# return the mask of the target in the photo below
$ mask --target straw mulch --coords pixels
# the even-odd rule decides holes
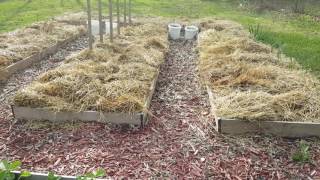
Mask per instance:
[[[80,11],[82,12],[69,12],[62,14],[64,15],[53,17],[52,20],[59,22],[70,24],[76,25],[80,25],[81,24],[86,25],[88,18],[87,14],[88,13]],[[94,14],[92,14],[92,19],[98,19],[98,15]]]
[[[272,121],[306,121],[319,122],[320,118],[320,85],[319,80],[309,73],[304,70],[293,60],[281,55],[270,47],[264,44],[256,42],[243,29],[240,25],[229,21],[217,21],[213,20],[200,23],[204,31],[200,34],[199,41],[199,50],[200,54],[199,67],[200,75],[203,82],[211,88],[214,93],[214,103],[216,116],[226,118],[257,121],[271,120]]]
[[[140,112],[144,110],[144,105],[148,96],[150,95],[150,88],[158,72],[159,67],[164,60],[164,55],[167,51],[166,32],[165,26],[161,23],[147,23],[124,28],[121,33],[122,35],[115,38],[114,43],[97,43],[93,51],[87,50],[73,58],[68,60],[59,67],[40,76],[36,81],[26,88],[17,93],[14,100],[15,105],[38,108],[47,108],[56,111],[85,111],[120,112]],[[110,42],[106,38],[104,42]]]
[[[58,42],[63,41],[72,36],[81,33],[85,31],[85,27],[82,25],[72,25],[56,21],[49,21],[47,22],[42,22],[36,23],[22,29],[17,30],[9,33],[0,34],[0,69],[8,66],[16,62],[26,58],[32,55],[40,52],[44,49],[50,47],[54,45]]]

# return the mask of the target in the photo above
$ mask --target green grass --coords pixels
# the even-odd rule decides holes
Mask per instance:
[[[295,58],[298,62],[306,68],[312,70],[319,75],[320,69],[320,58],[319,54],[320,50],[320,37],[309,36],[301,33],[291,32],[274,32],[270,30],[265,30],[261,35],[257,37],[257,40],[273,45],[275,47],[280,48],[283,53]]]
[[[281,45],[281,49],[287,56],[295,58],[299,62],[307,69],[309,69],[320,75],[320,23],[315,21],[309,16],[303,16],[291,15],[274,12],[258,13],[242,10],[238,8],[238,1],[234,0],[153,0],[134,0],[134,13],[141,15],[152,15],[176,18],[185,17],[196,18],[212,16],[233,20],[243,24],[246,28],[247,26],[260,24],[263,30],[263,34],[257,38],[257,40],[274,45]],[[35,21],[43,20],[67,11],[77,11],[85,8],[86,0],[0,0],[0,32],[10,31],[14,29],[31,23]],[[320,7],[312,7],[316,10],[320,10]],[[107,8],[103,11],[107,14]]]
[[[33,22],[47,19],[55,15],[62,13],[66,11],[79,10],[83,7],[78,1],[74,0],[67,0],[63,1],[57,0],[0,0],[0,32],[3,32],[13,30],[19,27],[27,25]]]

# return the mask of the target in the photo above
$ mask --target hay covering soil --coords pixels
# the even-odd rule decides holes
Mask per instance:
[[[0,69],[4,68],[16,62],[26,58],[32,55],[40,52],[44,49],[54,45],[58,42],[63,41],[72,36],[80,33],[85,31],[85,26],[81,25],[73,25],[66,23],[50,20],[51,21],[35,23],[22,29],[7,33],[0,34]]]
[[[245,30],[239,25],[230,21],[214,20],[207,20],[200,23],[200,26],[205,30],[200,34],[199,41],[199,50],[200,54],[199,67],[200,74],[202,81],[211,88],[215,97],[214,103],[217,117],[236,119],[258,121],[270,120],[273,121],[303,121],[320,122],[320,85],[319,80],[309,73],[304,70],[293,60],[281,55],[270,47],[261,43],[255,42]]]
[[[14,99],[15,105],[20,106],[38,108],[45,108],[56,111],[69,111],[73,112],[86,111],[117,112],[142,112],[147,98],[150,94],[151,85],[158,73],[160,65],[164,60],[164,56],[167,50],[167,40],[165,24],[159,23],[144,23],[128,27],[122,29],[121,36],[117,36],[112,44],[108,43],[97,43],[92,51],[87,50],[75,57],[68,60],[58,68],[45,73],[29,86],[17,93]],[[110,42],[106,38],[104,42]]]
[[[81,24],[86,25],[87,23],[88,17],[86,12],[81,11],[79,12],[69,12],[62,14],[64,15],[54,17],[53,20],[59,22],[70,24],[77,25]],[[92,14],[92,19],[98,19],[98,15]]]

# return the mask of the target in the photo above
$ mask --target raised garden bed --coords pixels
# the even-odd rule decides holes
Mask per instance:
[[[84,35],[86,35],[85,34],[84,30],[83,32],[79,32],[78,34],[73,35],[70,37],[62,41],[56,42],[58,43],[50,47],[44,49],[39,52],[28,57],[24,59],[12,64],[7,67],[0,69],[0,82],[2,81],[6,81],[11,75],[21,70],[25,69],[36,63],[40,61],[44,58],[53,54],[57,52],[59,48],[63,47],[70,42],[71,42]]]
[[[283,137],[297,138],[300,137],[320,137],[320,123],[306,122],[297,122],[275,121],[254,121],[235,119],[230,119],[216,116],[215,107],[214,103],[215,99],[211,89],[207,87],[207,91],[209,96],[209,100],[211,107],[211,112],[214,117],[215,121],[215,127],[217,132],[224,134],[238,135],[249,134],[264,133],[262,134],[273,135]]]
[[[167,50],[166,33],[165,28],[162,29],[162,24],[152,23],[147,23],[124,28],[121,36],[116,37],[114,43],[109,43],[107,39],[104,41],[108,43],[96,43],[93,51],[86,50],[68,60],[59,67],[43,74],[35,82],[18,92],[14,99],[14,104],[12,108],[15,119],[36,120],[46,120],[59,122],[66,121],[90,121],[107,122],[115,124],[129,124],[143,126],[148,122],[148,111],[157,81],[160,66],[164,60],[164,54]]]
[[[93,121],[98,122],[110,123],[115,124],[130,124],[140,126],[142,127],[147,124],[148,120],[149,114],[148,112],[126,113],[106,113],[95,111],[71,112],[55,112],[41,108],[20,107],[12,105],[12,109],[13,115],[15,119],[32,120],[39,120],[41,121],[46,120],[54,122],[80,121],[87,122]],[[152,84],[150,88],[150,94],[146,101],[143,109],[148,110],[154,93],[158,77],[158,73]]]
[[[254,41],[251,36],[236,24],[228,21],[212,21],[202,24],[208,27],[212,27],[201,33],[199,40],[199,50],[200,54],[199,67],[200,76],[204,85],[206,85],[212,110],[216,123],[216,130],[221,133],[232,134],[262,133],[286,137],[299,137],[320,136],[320,81],[310,73],[305,71],[296,63],[270,47],[264,44]]]

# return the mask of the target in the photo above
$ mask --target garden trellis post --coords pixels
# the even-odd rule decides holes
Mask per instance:
[[[100,42],[103,42],[103,34],[102,19],[102,5],[101,0],[98,0],[98,9],[99,13],[98,11],[99,15],[99,28]]]
[[[117,0],[117,27],[118,35],[120,35],[120,25],[121,27],[120,22],[120,4],[119,0]]]
[[[132,0],[129,0],[129,10],[128,8],[129,14],[129,23],[131,26],[132,22],[132,9],[131,11],[132,5]]]
[[[88,32],[89,44],[89,48],[91,51],[93,47],[92,46],[93,41],[92,32],[91,16],[91,1],[89,0],[87,0],[87,5],[88,21]]]
[[[119,36],[120,34],[120,25],[121,27],[120,23],[121,19],[120,21],[120,4],[119,0],[117,0],[117,31]]]
[[[126,27],[127,21],[127,0],[124,0],[124,24]]]
[[[113,13],[112,0],[109,0],[109,15],[110,21],[109,19],[110,23],[110,41],[113,42]]]

